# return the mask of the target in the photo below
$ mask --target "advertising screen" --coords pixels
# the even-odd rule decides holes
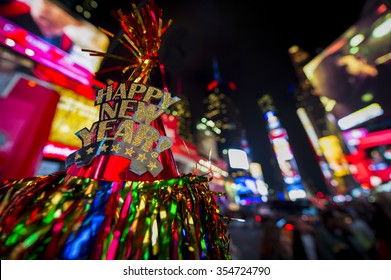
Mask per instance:
[[[92,57],[81,49],[90,49],[98,51],[105,52],[109,45],[109,38],[90,23],[86,21],[75,17],[60,6],[59,1],[39,0],[8,0],[0,2],[0,34],[1,42],[16,51],[24,54],[28,56],[32,59],[50,67],[54,68],[67,75],[77,74],[72,77],[76,79],[82,77],[89,78],[88,73],[94,73],[99,69],[102,57]],[[79,80],[85,84],[86,80]]]
[[[391,179],[391,129],[367,133],[360,138],[357,145],[357,151],[346,157],[349,162],[354,168],[352,173],[356,180],[366,187],[378,187],[383,188]]]
[[[333,108],[329,108],[343,130],[357,126],[372,118],[389,116],[391,111],[391,104],[389,96],[391,85],[391,13],[384,3],[368,11],[333,43],[325,49],[304,67],[304,71],[314,88],[314,94],[320,96],[323,103],[334,104]],[[348,117],[355,112],[354,118]]]
[[[77,131],[90,126],[99,119],[99,108],[94,105],[94,101],[80,95],[69,89],[61,87],[62,86],[52,85],[56,92],[60,94],[60,98],[53,121],[49,138],[50,141],[67,145],[73,147],[81,147],[80,139],[75,134]]]
[[[339,139],[334,135],[329,135],[331,136],[326,136],[319,139],[319,143],[323,153],[330,167],[334,172],[337,177],[341,177],[350,174],[349,167],[345,158]]]

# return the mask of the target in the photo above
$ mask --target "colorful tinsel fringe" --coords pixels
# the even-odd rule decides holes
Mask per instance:
[[[229,239],[226,233],[226,225],[219,211],[215,195],[209,188],[209,178],[200,176],[188,175],[166,180],[131,182],[108,182],[72,176],[59,172],[46,176],[27,178],[15,181],[7,180],[0,180],[0,259],[7,259],[179,259],[230,259],[229,250]]]

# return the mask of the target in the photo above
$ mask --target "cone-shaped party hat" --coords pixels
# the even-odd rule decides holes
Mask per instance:
[[[132,58],[97,52],[93,50],[87,50],[90,54],[120,60],[130,64],[121,70],[126,79],[123,83],[118,84],[115,88],[111,85],[97,91],[95,105],[100,107],[100,119],[90,129],[84,128],[75,134],[82,140],[83,148],[69,156],[67,160],[68,174],[97,179],[114,181],[168,179],[179,175],[170,149],[172,142],[165,134],[163,124],[159,116],[172,104],[179,101],[179,97],[172,97],[167,88],[161,89],[149,85],[151,71],[159,66],[162,72],[162,78],[164,82],[164,68],[159,62],[158,55],[163,35],[171,23],[171,19],[167,24],[163,25],[162,10],[155,5],[153,1],[149,1],[140,14],[136,6],[132,3],[133,11],[129,13],[124,13],[120,10],[116,14],[123,30],[123,38],[114,38],[127,48],[132,55]],[[115,37],[112,33],[102,30],[110,36]]]

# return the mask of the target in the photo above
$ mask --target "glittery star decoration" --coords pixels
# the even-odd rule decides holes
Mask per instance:
[[[151,160],[147,166],[150,170],[152,170],[156,168],[157,168],[156,162],[153,162]]]
[[[90,163],[93,159],[95,157],[99,155],[115,155],[131,159],[130,170],[139,175],[140,175],[148,171],[156,177],[163,169],[161,162],[158,159],[160,153],[165,150],[170,148],[172,146],[172,142],[168,137],[164,136],[159,139],[159,141],[153,150],[145,151],[145,147],[140,142],[140,146],[134,146],[133,143],[129,143],[122,141],[105,140],[101,142],[92,143],[88,146],[82,148],[68,156],[64,165],[68,167],[75,163],[78,166],[84,166]]]
[[[111,149],[113,151],[116,153],[118,153],[119,149],[120,151],[120,147],[117,143],[116,145],[113,145]]]
[[[125,155],[127,155],[131,157],[132,157],[135,152],[133,148],[126,148]]]
[[[146,157],[145,153],[140,153],[137,158],[138,161],[143,162],[145,159],[146,161]]]
[[[102,146],[100,146],[100,151],[102,152],[106,152],[106,151],[108,147],[104,142]]]
[[[145,153],[140,149],[136,149],[135,152],[137,155],[137,157],[133,157],[132,160],[130,167],[130,170],[135,173],[140,175],[148,171],[154,176],[155,176],[160,173],[163,169],[162,165],[157,159],[152,156],[152,154],[158,154],[157,152],[153,150],[153,151],[149,153]]]

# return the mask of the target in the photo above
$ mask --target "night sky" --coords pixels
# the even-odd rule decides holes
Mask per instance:
[[[262,95],[267,93],[273,96],[283,126],[287,129],[295,156],[300,168],[307,172],[320,175],[303,129],[296,114],[292,90],[296,80],[288,54],[288,48],[297,44],[313,56],[329,45],[359,19],[367,0],[332,0],[319,2],[313,1],[257,1],[245,0],[237,1],[215,0],[161,0],[156,2],[163,10],[163,20],[172,19],[173,23],[164,36],[159,58],[166,68],[168,73],[169,91],[174,92],[178,91],[177,80],[181,79],[181,92],[189,97],[194,119],[199,120],[202,113],[202,100],[206,93],[206,86],[213,78],[212,62],[215,57],[218,61],[221,78],[225,81],[233,81],[237,86],[237,91],[231,97],[240,109],[252,155],[252,160],[261,163],[265,173],[271,174],[270,160],[273,156],[264,121],[256,100]],[[115,1],[111,7],[126,6],[129,1]]]

